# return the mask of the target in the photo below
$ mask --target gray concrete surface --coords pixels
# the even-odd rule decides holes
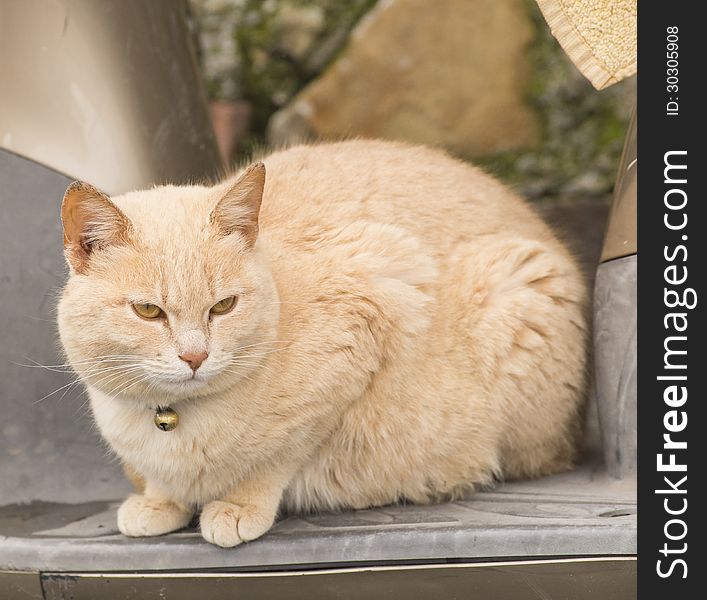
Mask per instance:
[[[2,212],[0,225],[0,402],[3,417],[0,421],[0,504],[37,500],[72,502],[120,497],[129,489],[115,463],[110,460],[105,447],[92,424],[81,385],[69,385],[73,377],[37,365],[58,365],[64,361],[59,350],[55,320],[56,296],[64,281],[66,270],[63,257],[60,206],[64,191],[71,179],[38,164],[0,149],[0,205]]]
[[[195,528],[156,538],[128,539],[117,533],[115,522],[116,503],[94,503],[84,506],[61,505],[11,506],[0,509],[0,533],[11,533],[0,543],[0,566],[19,570],[90,571],[143,571],[191,569],[264,569],[351,564],[366,562],[437,561],[447,559],[478,559],[483,558],[633,555],[636,551],[636,511],[635,480],[617,481],[607,477],[596,463],[588,460],[582,467],[571,472],[532,481],[511,482],[465,500],[431,506],[391,506],[339,514],[294,516],[281,520],[263,538],[227,551],[205,543]]]
[[[594,336],[597,403],[605,464],[609,474],[618,478],[636,475],[637,458],[637,254],[603,263],[597,268],[594,309]]]

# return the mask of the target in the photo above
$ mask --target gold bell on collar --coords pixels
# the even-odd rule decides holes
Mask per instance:
[[[157,428],[163,431],[172,431],[179,425],[179,416],[177,412],[168,407],[157,407],[154,418],[154,423]]]

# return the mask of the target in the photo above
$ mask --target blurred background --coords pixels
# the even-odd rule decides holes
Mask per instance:
[[[635,76],[602,91],[595,90],[559,47],[534,0],[225,0],[190,0],[193,31],[220,151],[228,163],[241,162],[262,149],[313,139],[333,140],[353,136],[390,138],[442,147],[455,156],[482,165],[530,199],[588,203],[608,203],[635,94]]]

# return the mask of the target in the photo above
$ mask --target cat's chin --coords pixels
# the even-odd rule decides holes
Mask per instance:
[[[123,394],[112,398],[116,400],[153,404],[156,397],[163,403],[167,400],[170,405],[181,401],[202,398],[217,393],[225,388],[232,387],[237,383],[232,379],[220,377],[215,374],[197,375],[193,377],[178,378],[161,376],[153,374],[149,379],[145,380],[143,389],[132,389],[129,394]],[[112,394],[107,394],[109,398]]]
[[[205,391],[209,383],[209,379],[204,377],[197,377],[191,378],[186,378],[182,380],[160,379],[153,382],[155,388],[162,391],[168,392],[178,397],[188,397],[196,393]]]

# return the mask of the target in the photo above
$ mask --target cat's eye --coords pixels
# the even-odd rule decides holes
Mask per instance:
[[[154,304],[146,303],[135,303],[131,305],[137,315],[145,319],[152,320],[165,317],[164,311],[158,306]]]
[[[221,300],[212,306],[210,310],[210,314],[215,315],[220,315],[225,314],[231,311],[235,305],[236,301],[236,296],[230,296]]]

